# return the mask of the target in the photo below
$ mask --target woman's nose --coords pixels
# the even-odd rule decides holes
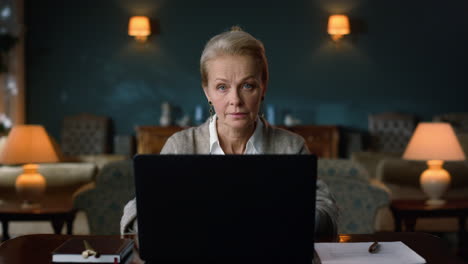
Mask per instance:
[[[238,89],[232,89],[230,94],[229,97],[229,101],[231,105],[238,105],[242,104],[242,100]]]

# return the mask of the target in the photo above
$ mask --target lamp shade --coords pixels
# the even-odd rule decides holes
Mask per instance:
[[[50,162],[58,162],[58,157],[54,149],[51,141],[44,127],[40,125],[18,125],[13,127],[9,134],[3,149],[2,153],[0,153],[0,163],[7,164],[43,163]]]
[[[348,17],[345,15],[332,15],[329,17],[328,24],[328,33],[331,35],[346,35],[350,33],[350,26]]]
[[[149,18],[145,16],[134,16],[130,18],[129,24],[128,33],[130,36],[141,37],[145,37],[150,35],[151,33]]]
[[[425,160],[423,161],[432,160],[455,161],[463,160],[465,159],[465,155],[457,138],[451,125],[450,124],[441,122],[437,123],[421,122],[418,125],[403,155],[403,159],[414,160]]]

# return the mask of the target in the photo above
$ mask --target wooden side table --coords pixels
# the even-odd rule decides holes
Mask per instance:
[[[3,234],[2,241],[10,239],[9,228],[9,222],[14,221],[50,221],[55,234],[60,234],[64,224],[66,224],[67,230],[67,234],[71,235],[73,224],[77,210],[73,206],[73,199],[70,192],[64,192],[60,193],[55,193],[49,194],[44,198],[39,207],[26,207],[22,206],[23,202],[16,199],[16,197],[5,200],[0,203],[0,221],[2,224],[2,228]]]
[[[395,200],[391,202],[390,208],[395,218],[395,231],[400,232],[402,231],[402,223],[404,223],[406,231],[414,232],[417,218],[431,218],[454,217],[458,218],[459,227],[458,228],[458,245],[460,253],[466,244],[466,219],[468,216],[468,200],[448,200],[445,204],[434,206],[425,204],[425,200]]]

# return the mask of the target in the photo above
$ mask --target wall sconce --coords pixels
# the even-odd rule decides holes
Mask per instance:
[[[149,18],[145,16],[134,16],[130,18],[129,22],[128,33],[130,36],[134,36],[137,41],[142,42],[146,42],[147,38],[151,33]]]
[[[350,34],[350,26],[348,17],[345,15],[332,15],[329,17],[328,24],[328,32],[331,36],[334,41],[338,41],[340,39],[345,35]]]

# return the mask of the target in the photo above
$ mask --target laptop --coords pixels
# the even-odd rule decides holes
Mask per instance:
[[[147,263],[304,263],[311,264],[314,253],[314,235],[317,158],[312,155],[136,155],[134,161],[140,254]]]

